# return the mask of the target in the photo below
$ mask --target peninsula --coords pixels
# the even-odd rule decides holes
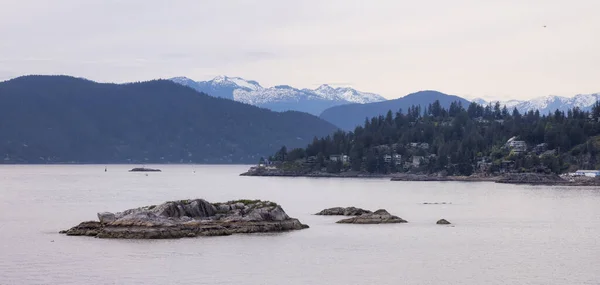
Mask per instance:
[[[259,164],[241,175],[250,176],[353,177],[389,178],[395,181],[482,181],[507,183],[582,186],[600,185],[600,146],[600,104],[596,103],[590,111],[577,109],[544,114],[532,110],[522,114],[516,109],[510,110],[497,104],[484,106],[473,102],[465,109],[459,101],[445,108],[437,101],[427,106],[412,106],[407,110],[389,111],[386,116],[380,116],[365,120],[364,126],[357,126],[353,132],[338,131],[328,137],[316,138],[304,148],[288,149],[284,146],[271,156],[260,159]]]

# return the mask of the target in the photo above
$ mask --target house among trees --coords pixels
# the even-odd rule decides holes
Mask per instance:
[[[330,155],[329,160],[333,162],[339,162],[337,161],[344,163],[349,163],[350,161],[349,156],[347,155]]]
[[[482,173],[486,173],[490,171],[492,167],[493,164],[491,162],[490,163],[486,157],[482,157],[478,162],[477,160],[476,169],[477,171]]]
[[[539,155],[540,154],[546,152],[548,149],[548,144],[546,143],[540,143],[533,148],[533,152],[534,152]]]
[[[419,167],[423,161],[423,156],[413,156],[412,161],[412,166],[415,167]]]
[[[514,170],[515,166],[515,162],[510,160],[503,160],[500,165],[499,173],[506,173],[511,172]]]
[[[391,163],[392,161],[392,156],[388,154],[387,154],[383,156],[384,162],[387,163]]]
[[[511,137],[506,143],[506,147],[507,147],[516,153],[523,153],[527,151],[527,145],[525,141],[522,141],[516,140],[516,137]]]
[[[398,154],[394,154],[392,157],[392,159],[394,163],[396,166],[401,165],[402,161],[402,155]]]

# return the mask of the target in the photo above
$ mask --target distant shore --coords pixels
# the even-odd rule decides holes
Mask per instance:
[[[497,175],[483,176],[479,175],[463,176],[444,176],[421,174],[407,174],[403,173],[385,174],[373,174],[364,172],[352,171],[337,173],[331,173],[316,171],[307,172],[295,171],[286,171],[276,168],[256,167],[252,167],[246,172],[239,175],[242,176],[277,177],[298,177],[321,178],[387,178],[393,181],[430,181],[477,182],[491,182],[509,184],[541,185],[556,186],[600,186],[600,178],[582,177],[578,177],[567,180],[554,174],[524,173],[513,173],[501,175]]]
[[[290,171],[286,171],[278,169],[272,169],[251,167],[247,172],[240,174],[240,176],[249,176],[272,177],[300,177],[323,178],[392,178],[396,175],[388,174],[374,174],[363,172],[352,171],[337,173],[331,173],[315,171],[308,172]]]
[[[384,174],[375,174],[357,171],[349,171],[338,173],[330,173],[319,171],[302,172],[300,171],[286,171],[276,168],[252,167],[246,172],[239,175],[242,176],[276,177],[298,177],[321,178],[387,178],[393,181],[453,181],[476,182],[494,182],[500,177],[496,176],[443,176],[419,174],[406,174],[402,173]]]

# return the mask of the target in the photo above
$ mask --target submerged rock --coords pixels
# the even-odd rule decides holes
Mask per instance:
[[[166,202],[162,204],[131,209],[117,213],[103,212],[98,214],[99,222],[94,221],[84,222],[68,230],[59,232],[67,235],[82,236],[92,236],[103,238],[148,239],[227,235],[239,233],[277,232],[309,228],[298,220],[288,216],[280,206],[272,202],[256,200],[243,200],[212,204],[202,199]]]
[[[371,224],[394,223],[407,223],[407,221],[397,216],[392,215],[384,209],[380,209],[372,213],[368,213],[358,216],[350,218],[337,221],[337,223],[362,224]]]
[[[351,216],[358,216],[363,214],[372,213],[371,211],[359,208],[353,207],[335,207],[333,208],[325,209],[314,215],[332,215]]]
[[[447,225],[451,224],[450,222],[444,219],[441,219],[437,221],[436,224],[441,225]]]

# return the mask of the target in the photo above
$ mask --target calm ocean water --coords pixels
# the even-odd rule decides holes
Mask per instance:
[[[600,284],[600,188],[580,188],[519,186],[489,183],[427,182],[393,182],[382,179],[326,179],[238,177],[246,166],[159,166],[164,172],[148,174],[128,173],[129,166],[108,166],[108,172],[104,173],[104,165],[86,166],[0,166],[0,284],[203,284],[544,284]],[[272,200],[282,205],[288,214],[310,225],[310,229],[286,233],[168,240],[110,240],[64,236],[57,233],[84,220],[94,220],[98,211],[114,211],[171,200],[197,197],[214,202],[244,198]],[[407,220],[409,224],[387,225],[335,225],[337,218],[311,215],[325,208],[334,206],[357,206],[374,210],[382,208]],[[442,217],[454,223],[454,227],[434,225]],[[448,202],[448,205],[423,205],[423,202]]]

